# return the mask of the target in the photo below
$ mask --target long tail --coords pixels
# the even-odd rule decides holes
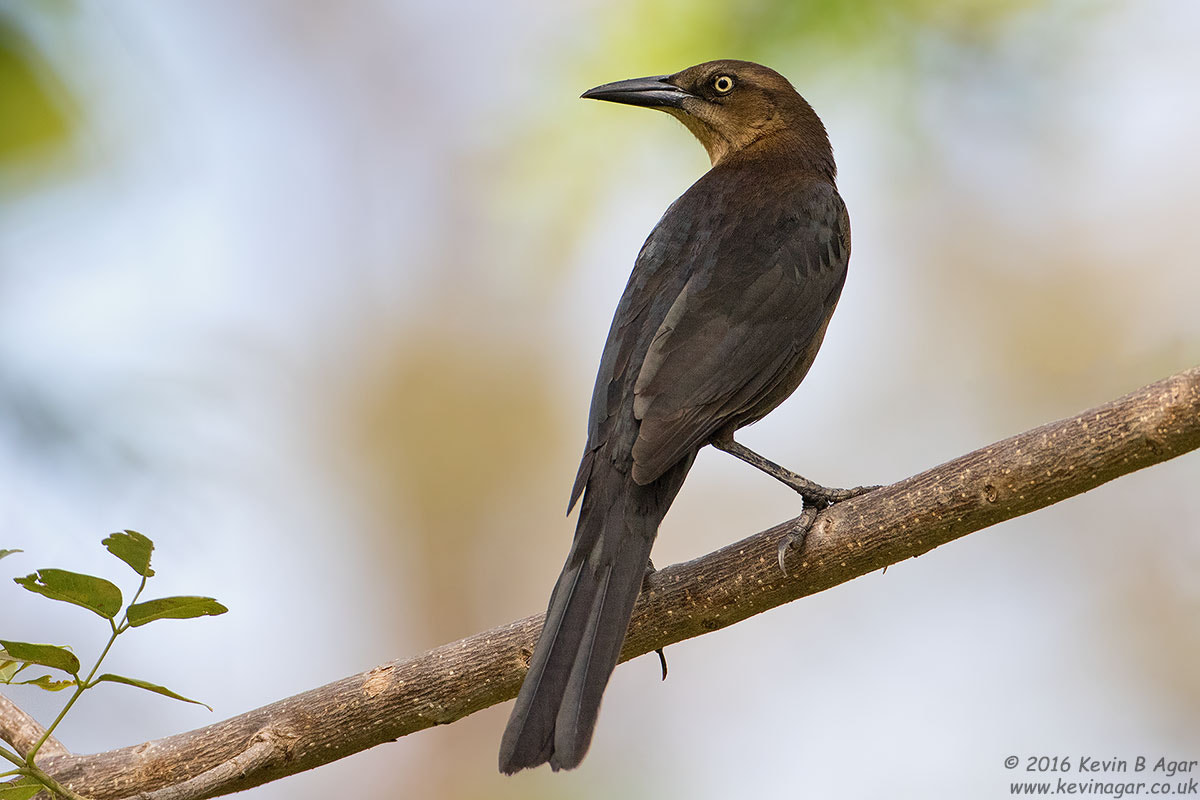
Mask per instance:
[[[610,464],[597,465],[588,481],[573,545],[550,598],[544,626],[502,740],[499,761],[501,772],[508,774],[549,762],[554,770],[575,768],[583,759],[591,740],[603,691],[615,667],[658,528],[692,463],[689,457],[650,485],[640,486]]]

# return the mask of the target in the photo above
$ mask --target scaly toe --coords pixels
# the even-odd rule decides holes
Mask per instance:
[[[778,550],[778,561],[782,572],[787,576],[786,559],[789,553],[794,550],[798,551],[803,548],[806,538],[816,519],[818,508],[814,505],[809,505],[807,503],[794,528],[780,543]]]

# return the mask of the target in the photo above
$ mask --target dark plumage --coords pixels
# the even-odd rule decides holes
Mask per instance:
[[[577,767],[588,748],[605,686],[616,663],[659,526],[701,447],[715,440],[729,441],[736,429],[762,418],[795,390],[813,362],[845,280],[850,247],[849,218],[834,185],[835,165],[825,129],[810,106],[779,73],[750,62],[715,60],[672,75],[605,84],[583,96],[661,109],[680,119],[708,150],[713,167],[670,206],[643,246],[619,304],[604,349],[592,399],[587,444],[571,496],[571,507],[583,496],[573,545],[549,602],[545,625],[503,738],[499,768],[507,774],[548,762],[555,770]]]

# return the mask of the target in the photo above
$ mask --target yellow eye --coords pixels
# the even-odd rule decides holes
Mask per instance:
[[[719,75],[713,79],[712,84],[714,90],[720,94],[726,94],[732,90],[734,86],[734,82],[733,78],[727,75]]]

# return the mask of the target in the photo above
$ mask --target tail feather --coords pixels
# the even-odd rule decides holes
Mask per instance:
[[[556,720],[555,750],[550,762],[553,769],[571,769],[579,764],[586,753],[595,725],[603,692],[619,657],[630,617],[647,568],[653,537],[653,532],[649,537],[629,542],[629,554],[622,553],[608,571],[596,597],[588,623],[588,632],[572,670]]]
[[[563,695],[584,627],[578,618],[589,610],[591,605],[575,598],[588,598],[591,593],[587,586],[579,586],[590,582],[583,564],[565,568],[554,588],[539,642],[501,743],[500,770],[507,774],[548,762],[553,752],[555,719],[559,700]]]
[[[635,602],[643,581],[656,531],[691,464],[689,458],[653,484],[641,487],[613,467],[599,476],[595,469],[589,479],[572,548],[550,599],[544,626],[500,746],[500,770],[507,774],[549,762],[554,770],[576,767],[587,752],[596,721],[603,691],[617,662]]]

